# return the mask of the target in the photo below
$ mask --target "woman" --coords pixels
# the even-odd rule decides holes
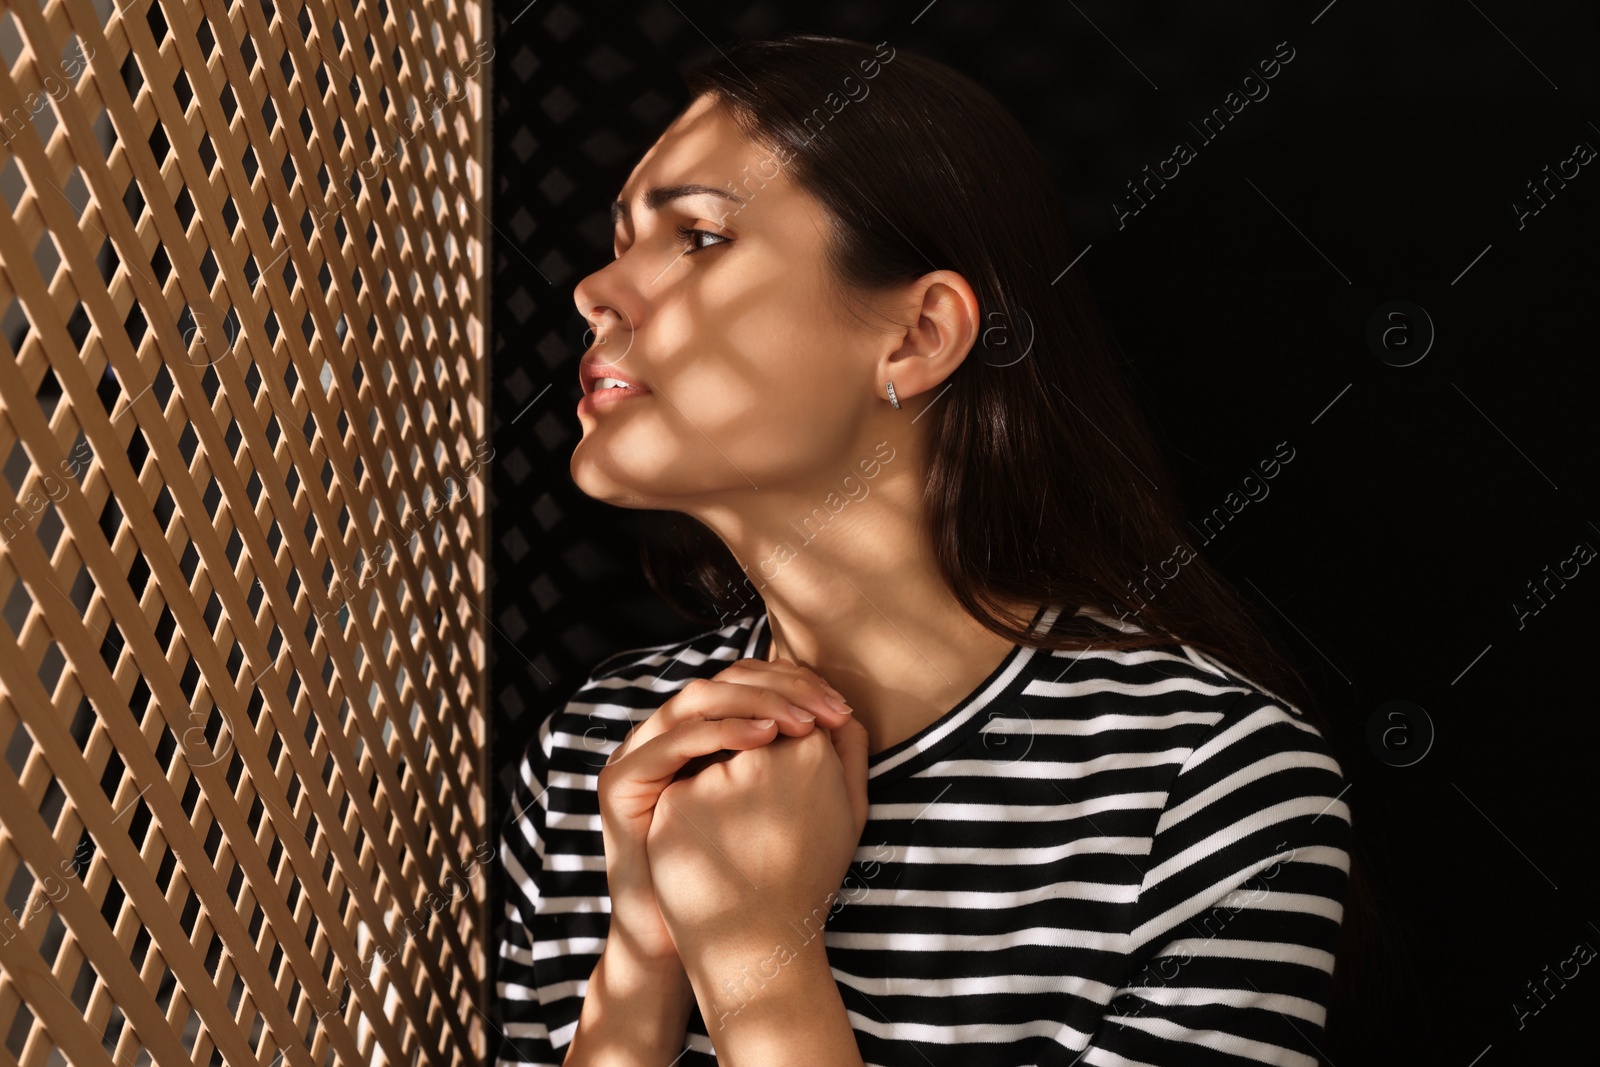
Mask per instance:
[[[523,761],[504,847],[508,908],[497,986],[502,1062],[554,1064],[1315,1064],[1343,911],[1351,829],[1342,773],[1316,726],[1264,685],[1277,661],[1237,597],[1187,545],[1165,470],[1072,264],[1077,254],[1040,158],[1003,107],[962,74],[884,45],[795,34],[741,45],[690,78],[693,101],[634,168],[614,207],[616,256],[574,292],[596,338],[581,364],[583,437],[570,468],[586,494],[676,522],[674,554],[648,560],[653,584],[672,597],[686,584],[715,606],[717,627],[687,641],[613,656],[542,728]]]

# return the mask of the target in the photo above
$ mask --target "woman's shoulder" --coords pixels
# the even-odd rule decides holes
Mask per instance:
[[[1175,635],[1151,634],[1131,618],[1093,607],[1081,607],[1069,614],[1063,612],[1051,628],[1058,631],[1071,629],[1079,633],[1102,634],[1108,641],[1131,637],[1148,637],[1148,643],[1136,648],[1096,648],[1092,638],[1087,650],[1056,653],[1071,658],[1082,658],[1094,674],[1106,681],[1154,694],[1175,689],[1186,691],[1195,697],[1211,697],[1217,707],[1253,702],[1272,702],[1297,719],[1306,718],[1299,707],[1223,659]]]
[[[1352,820],[1343,798],[1349,782],[1328,737],[1302,709],[1227,660],[1176,637],[1169,637],[1143,648],[1091,650],[1058,677],[1062,685],[1077,677],[1077,688],[1057,695],[1084,699],[1054,701],[1082,723],[1081,730],[1108,738],[1103,744],[1116,750],[1109,761],[1148,771],[1150,787],[1167,797],[1158,825],[1167,848],[1228,840],[1294,822],[1279,836],[1294,838],[1336,867],[1345,862],[1341,855]],[[1083,610],[1109,639],[1142,632],[1127,619]]]
[[[1325,733],[1299,706],[1230,662],[1180,638],[1166,635],[1136,649],[1107,647],[1113,640],[1146,634],[1135,620],[1081,607],[1069,618],[1058,619],[1051,629],[1084,632],[1090,637],[1088,649],[1050,652],[1027,690],[1031,694],[1072,699],[1043,700],[1044,708],[1030,707],[1030,714],[1058,715],[1076,719],[1097,719],[1097,729],[1109,722],[1148,737],[1159,732],[1163,746],[1202,759],[1218,748],[1244,742],[1247,735],[1269,728],[1245,744],[1316,753],[1336,765]],[[1092,639],[1098,634],[1105,640],[1097,646]]]

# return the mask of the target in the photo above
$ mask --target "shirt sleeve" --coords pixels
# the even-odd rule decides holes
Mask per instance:
[[[1080,1062],[1097,1067],[1146,1067],[1263,1064],[1317,1067],[1348,876],[1351,825],[1343,774],[1321,734],[1296,713],[1258,692],[1241,696],[1179,770],[1158,823],[1127,948],[1134,962],[1131,978],[1116,990]]]
[[[544,866],[548,759],[544,747],[548,732],[548,722],[523,755],[511,793],[508,819],[501,833],[500,856],[505,905],[504,934],[500,945],[492,1021],[500,1039],[495,1066],[531,1064],[558,1067],[562,1059],[555,1054],[544,1006],[539,996],[533,953],[540,880]]]

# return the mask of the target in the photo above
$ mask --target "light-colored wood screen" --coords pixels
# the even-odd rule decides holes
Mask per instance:
[[[485,344],[487,9],[473,0],[0,0],[0,606],[0,890],[0,1064],[468,1064],[486,1052],[484,868],[495,859],[485,824],[484,590],[487,438]]]

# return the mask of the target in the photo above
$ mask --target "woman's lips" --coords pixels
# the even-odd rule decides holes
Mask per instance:
[[[611,388],[596,389],[585,394],[577,405],[577,413],[582,414],[593,414],[601,410],[607,409],[629,397],[645,396],[649,394],[648,390],[630,387],[609,387]]]

